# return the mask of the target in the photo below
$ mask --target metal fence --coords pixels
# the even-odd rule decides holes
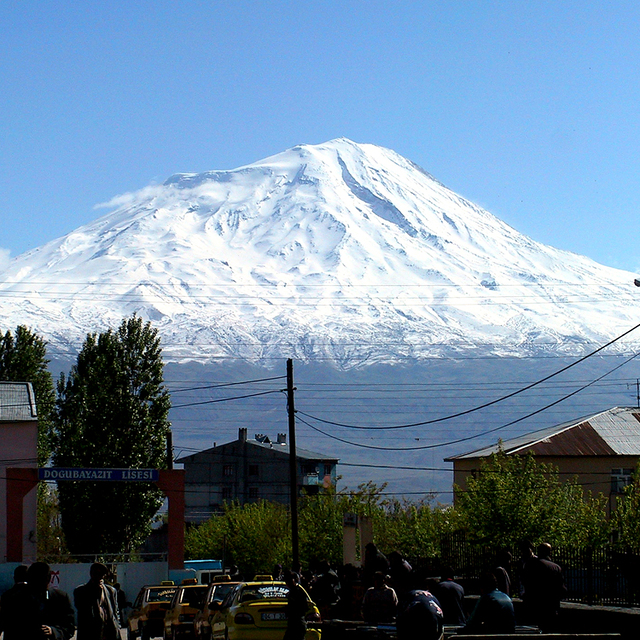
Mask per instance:
[[[562,567],[567,593],[564,600],[592,605],[629,606],[640,606],[640,549],[623,548],[613,545],[592,548],[557,547],[553,549],[552,560]],[[452,566],[455,570],[457,575],[472,583],[479,578],[482,572],[493,566],[496,549],[470,544],[463,535],[455,535],[441,540],[439,557],[427,560],[421,559],[413,559],[417,566],[434,575],[438,575],[443,566]],[[518,573],[517,569],[519,553],[517,549],[508,549],[512,553],[513,561],[510,571],[512,578],[513,593],[519,593]]]
[[[589,604],[597,604],[623,606],[640,606],[640,552],[636,549],[622,549],[612,546],[603,547],[579,549],[563,547],[554,551],[553,560],[562,567],[567,589],[567,600]]]

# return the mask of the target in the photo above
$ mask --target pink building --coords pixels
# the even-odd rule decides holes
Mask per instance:
[[[0,382],[0,562],[7,562],[7,485],[6,481],[8,468],[37,468],[37,440],[38,424],[35,397],[31,383]],[[37,491],[35,487],[24,498],[22,556],[24,562],[36,561],[36,501]]]

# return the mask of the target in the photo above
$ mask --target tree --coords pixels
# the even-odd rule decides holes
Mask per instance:
[[[456,507],[472,540],[497,546],[512,546],[522,539],[528,539],[534,542],[545,541],[552,543],[581,545],[601,542],[606,539],[608,528],[602,496],[585,495],[575,480],[560,481],[557,468],[543,463],[538,463],[532,455],[508,455],[502,449],[481,462],[480,469],[476,476],[468,476],[466,491],[456,487]]]
[[[351,513],[371,519],[375,542],[383,552],[399,551],[402,555],[416,557],[436,554],[441,534],[451,532],[454,518],[448,509],[432,508],[426,503],[417,504],[384,499],[384,486],[366,482],[353,491],[347,489],[337,492],[332,488],[325,493],[302,496],[299,503],[299,535],[300,561],[307,567],[315,561],[327,560],[332,563],[341,563],[343,556],[343,522],[345,513]],[[229,563],[236,563],[245,574],[260,571],[270,571],[276,562],[288,567],[292,556],[289,517],[286,507],[280,503],[262,501],[251,504],[226,503],[222,514],[216,515],[202,525],[188,528],[185,543],[187,558],[224,558]]]
[[[60,522],[60,514],[57,491],[52,486],[41,482],[39,486],[37,520],[37,549],[38,560],[49,563],[59,563],[68,562],[69,556]]]
[[[168,415],[171,399],[163,383],[163,367],[159,336],[149,323],[144,324],[138,316],[123,320],[118,330],[88,335],[75,364],[67,377],[60,375],[54,426],[54,464],[59,467],[102,468],[166,468],[166,440],[169,429]],[[71,554],[120,554],[135,551],[150,533],[150,522],[164,499],[153,483],[126,482],[59,482],[59,499],[63,531]]]
[[[618,533],[618,542],[622,545],[630,547],[637,548],[640,543],[640,464],[639,464],[632,478],[632,482],[624,488],[624,494],[616,502],[613,520]]]
[[[46,357],[46,342],[25,326],[19,325],[14,334],[10,330],[0,337],[0,380],[15,382],[30,382],[33,386],[38,414],[38,463],[41,467],[48,461],[51,453],[51,439],[52,417],[55,407],[55,393],[52,375],[48,369],[49,361]]]
[[[270,573],[276,562],[289,567],[291,560],[291,537],[288,511],[285,505],[262,500],[257,502],[241,505],[236,502],[225,503],[222,515],[213,516],[210,520],[197,527],[190,528],[187,532],[185,543],[187,558],[225,558],[226,564],[236,564],[242,573],[250,577],[257,573]]]
[[[326,560],[333,563],[341,562],[343,553],[343,524],[344,514],[347,510],[344,503],[344,496],[337,493],[332,486],[326,493],[302,496],[299,502],[299,554],[302,561],[307,565],[313,560]]]
[[[42,467],[48,462],[51,452],[52,416],[55,407],[55,393],[52,374],[48,370],[49,361],[46,356],[46,342],[23,324],[16,328],[15,335],[10,331],[0,335],[0,380],[14,382],[30,382],[33,388],[38,416],[37,464]],[[43,483],[38,488],[38,508],[37,527],[38,553],[50,547],[49,541],[57,537],[51,533],[50,522],[55,516],[57,504],[51,497],[50,491]]]

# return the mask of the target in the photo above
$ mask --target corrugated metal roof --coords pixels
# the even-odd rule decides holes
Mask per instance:
[[[596,415],[590,422],[599,434],[612,448],[617,455],[640,455],[640,408],[624,408],[616,407],[606,412]]]
[[[611,456],[617,454],[598,433],[589,422],[583,422],[554,436],[543,440],[522,449],[521,453],[531,453],[542,456]]]
[[[564,423],[502,442],[500,447],[499,443],[477,450],[446,459],[449,461],[487,457],[501,448],[508,453],[525,453],[530,452],[542,456],[640,456],[640,408],[613,407],[609,410]]]
[[[34,394],[31,383],[21,382],[0,382],[0,422],[14,422],[37,421],[37,413]]]

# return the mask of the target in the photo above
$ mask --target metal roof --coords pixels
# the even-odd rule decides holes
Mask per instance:
[[[445,459],[451,461],[487,457],[500,449],[510,454],[518,454],[531,453],[541,456],[640,456],[640,408],[616,407],[604,411],[527,434],[480,449]]]
[[[36,408],[35,397],[31,383],[23,382],[0,382],[0,422],[14,422],[37,421],[37,412]]]

